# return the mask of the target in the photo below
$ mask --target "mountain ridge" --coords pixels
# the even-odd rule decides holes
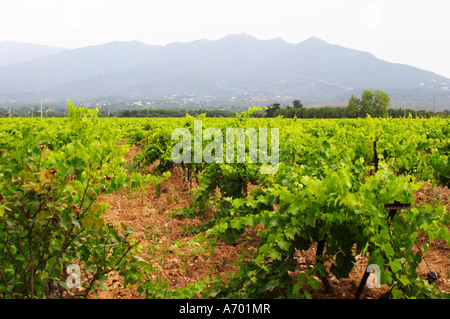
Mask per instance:
[[[17,41],[2,41],[0,44],[0,66],[17,63],[21,63],[41,57],[56,54],[69,49],[51,46],[35,44],[19,42]]]
[[[450,101],[450,80],[435,73],[403,64],[387,62],[377,58],[371,53],[348,48],[335,44],[331,44],[317,37],[311,37],[297,44],[289,43],[280,38],[261,40],[247,34],[232,34],[217,40],[202,39],[190,42],[176,42],[165,45],[152,45],[137,41],[114,41],[104,44],[62,51],[23,62],[0,66],[0,100],[6,101],[10,100],[21,101],[39,99],[43,96],[53,99],[91,99],[114,95],[123,98],[135,98],[163,99],[168,96],[181,95],[207,96],[222,102],[240,99],[257,100],[281,97],[319,102],[348,99],[353,94],[358,95],[363,89],[380,89],[390,94],[393,100],[406,101],[422,100],[431,101],[435,95],[441,101]]]

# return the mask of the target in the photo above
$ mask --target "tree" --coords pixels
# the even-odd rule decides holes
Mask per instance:
[[[294,100],[293,103],[293,108],[302,108],[303,106],[303,105],[300,100]]]
[[[349,100],[349,102],[347,108],[347,116],[351,118],[355,118],[359,116],[360,108],[360,100],[355,96],[353,94]]]
[[[388,107],[390,104],[390,99],[389,95],[379,90],[378,90],[374,92],[373,100],[375,108],[373,111],[374,111],[374,117],[388,117]]]
[[[390,101],[390,97],[386,93],[379,90],[373,92],[370,90],[365,90],[362,94],[361,98],[357,98],[353,94],[349,100],[347,108],[348,117],[364,117],[368,115],[375,117],[388,117],[388,108]]]
[[[266,117],[275,117],[275,112],[280,109],[280,104],[278,103],[273,103],[273,104],[267,107],[265,111],[266,113]]]

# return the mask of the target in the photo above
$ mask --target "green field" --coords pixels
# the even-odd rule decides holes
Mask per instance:
[[[423,257],[416,249],[417,238],[427,237],[427,243],[420,241],[421,251],[427,252],[427,244],[443,239],[450,246],[450,218],[445,206],[437,203],[415,204],[413,194],[425,181],[444,187],[449,185],[450,120],[439,118],[291,119],[250,117],[251,111],[242,113],[236,118],[207,118],[203,116],[179,118],[99,118],[77,110],[69,118],[41,119],[24,118],[0,119],[0,296],[4,298],[47,298],[51,287],[60,287],[64,292],[72,288],[66,274],[67,265],[78,264],[90,278],[82,283],[82,297],[101,288],[109,273],[116,271],[123,277],[124,285],[136,285],[144,298],[192,298],[199,295],[208,298],[311,298],[311,290],[326,289],[328,275],[347,279],[355,264],[357,255],[362,255],[381,268],[381,282],[389,287],[391,298],[446,298],[450,296],[418,277],[417,268]],[[233,245],[251,228],[258,228],[259,245],[253,254],[243,257],[235,273],[228,278],[210,276],[183,288],[172,289],[159,278],[151,262],[136,258],[141,244],[127,225],[112,226],[101,217],[109,205],[97,200],[100,195],[128,189],[138,192],[150,185],[160,194],[160,186],[175,170],[182,172],[187,184],[195,183],[192,204],[170,213],[173,218],[202,218],[203,223],[187,230],[202,238],[205,249],[213,248],[220,238]],[[171,152],[179,140],[171,140],[171,133],[179,127],[191,132],[194,150],[194,120],[202,120],[203,133],[209,128],[216,128],[225,135],[227,128],[279,129],[279,164],[275,174],[260,174],[265,164],[249,161],[249,140],[245,142],[246,159],[245,163],[215,162],[174,163]],[[292,261],[296,251],[307,251],[313,244],[325,247],[316,255],[316,262],[293,278],[288,274],[296,269]],[[385,205],[397,202],[411,206],[389,218]],[[140,150],[130,164],[124,159],[133,144]],[[202,150],[212,141],[203,139]]]

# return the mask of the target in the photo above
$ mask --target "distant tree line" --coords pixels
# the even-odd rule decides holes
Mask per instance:
[[[113,111],[99,108],[98,117],[177,117],[185,117],[187,113],[192,116],[196,116],[205,113],[207,117],[235,117],[236,112],[225,110],[191,109],[193,110],[175,109],[150,109],[128,110],[130,109]],[[29,108],[21,107],[22,108],[12,109],[11,117],[40,117],[40,111],[31,112]],[[68,117],[68,110],[45,110],[43,116],[44,117]],[[10,117],[9,108],[0,109],[0,117]]]
[[[350,116],[347,107],[333,107],[295,108],[289,105],[285,108],[281,108],[278,102],[268,106],[269,111],[262,111],[253,113],[252,117],[273,117],[282,116],[285,118],[350,118],[355,116]],[[234,117],[237,112],[218,110],[169,110],[126,110],[110,112],[109,115],[107,110],[99,110],[99,117],[185,117],[187,113],[192,116],[197,116],[203,113],[208,117]],[[450,110],[445,110],[441,112],[437,112],[422,110],[395,108],[388,108],[388,113],[387,117],[398,118],[407,117],[411,116],[416,117],[430,118],[434,116],[438,116],[444,118],[450,118]],[[54,111],[44,113],[44,117],[67,117],[67,111]],[[23,111],[22,112],[14,110],[11,117],[31,117],[31,113]],[[5,109],[0,109],[0,118],[4,118],[9,117],[9,110]],[[40,117],[40,112],[35,112],[32,117]]]
[[[166,109],[160,108],[162,109],[152,109],[130,110],[124,110],[115,112],[109,115],[111,116],[118,117],[185,117],[187,113],[192,116],[197,116],[204,113],[206,114],[206,117],[233,117],[237,114],[234,111],[220,110],[196,109],[192,110],[182,110]],[[99,114],[99,116],[106,116],[107,111],[102,110]]]
[[[370,90],[365,90],[362,94],[361,98],[352,95],[348,103],[347,107],[317,107],[305,108],[300,100],[294,100],[292,104],[285,107],[281,108],[279,103],[274,103],[270,105],[262,112],[254,113],[254,117],[273,117],[282,116],[286,118],[365,118],[368,114],[372,117],[387,117],[398,118],[411,116],[429,118],[435,116],[447,118],[450,116],[450,110],[446,110],[442,112],[437,112],[421,110],[404,109],[398,108],[399,109],[390,108],[390,97],[385,93],[378,90],[374,92]]]
[[[39,108],[39,110],[36,108],[32,110],[31,111],[29,107],[21,107],[17,108],[12,108],[11,111],[11,117],[32,117],[41,118],[41,113]],[[67,117],[68,111],[66,110],[63,111],[50,109],[47,109],[43,110],[43,117]],[[5,117],[10,117],[10,109],[8,108],[0,108],[0,118]]]
[[[346,107],[319,107],[315,108],[305,108],[297,110],[293,109],[281,108],[276,111],[270,116],[266,116],[263,111],[258,114],[253,113],[255,117],[273,117],[282,116],[285,118],[306,118],[304,119],[313,118],[356,118],[353,116],[350,117]],[[395,108],[390,108],[387,110],[388,116],[394,118],[413,117],[430,118],[435,116],[445,118],[450,118],[450,110],[445,110],[441,112],[436,112],[423,110],[419,110]],[[363,117],[362,115],[357,117]]]
[[[346,107],[314,107],[306,108],[300,100],[294,100],[291,105],[282,108],[279,103],[274,103],[266,107],[264,111],[257,111],[252,114],[253,117],[264,117],[271,118],[281,116],[287,118],[365,118],[368,114],[372,117],[390,117],[394,118],[409,117],[422,117],[426,118],[437,116],[446,118],[450,117],[450,110],[445,110],[441,112],[436,112],[430,111],[395,108],[390,108],[390,97],[384,92],[377,90],[378,91],[365,90],[359,98],[353,95],[350,98]],[[99,108],[98,117],[130,117],[134,118],[143,117],[184,117],[188,114],[195,117],[201,114],[206,114],[206,117],[235,117],[237,112],[230,110],[194,109],[169,109],[161,107],[162,108],[136,109],[115,110]],[[11,117],[41,117],[40,112],[36,108],[24,107],[12,109]],[[66,109],[62,110],[45,109],[43,113],[43,117],[66,117],[68,113]],[[0,117],[10,117],[9,108],[0,109]]]

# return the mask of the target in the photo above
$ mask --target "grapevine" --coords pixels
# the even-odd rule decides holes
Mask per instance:
[[[357,256],[365,257],[368,265],[378,265],[381,270],[381,283],[389,286],[389,298],[449,298],[435,286],[438,275],[430,271],[428,281],[419,278],[418,266],[426,257],[428,244],[441,239],[450,245],[450,218],[445,206],[415,203],[414,192],[427,182],[443,186],[449,186],[449,120],[440,118],[422,119],[312,119],[252,118],[255,108],[228,119],[207,118],[203,115],[176,119],[105,119],[96,117],[98,110],[77,107],[69,103],[69,117],[64,119],[1,119],[0,125],[0,295],[4,298],[48,298],[58,294],[67,297],[66,267],[78,262],[87,273],[82,290],[75,293],[83,298],[100,287],[110,272],[117,271],[124,277],[124,285],[137,285],[144,297],[163,298],[201,295],[212,298],[312,298],[311,290],[332,291],[329,278],[346,279],[354,269]],[[157,196],[161,194],[160,185],[172,174],[181,174],[193,198],[192,204],[171,213],[172,218],[200,217],[204,224],[189,230],[204,236],[204,249],[213,249],[223,238],[227,244],[235,245],[254,229],[259,241],[252,254],[242,255],[235,272],[226,278],[212,276],[175,291],[158,277],[151,263],[133,257],[140,248],[131,228],[123,224],[119,227],[108,225],[102,217],[109,204],[99,202],[100,195],[125,188],[134,189],[155,185]],[[279,128],[279,164],[274,174],[262,174],[263,163],[227,163],[208,162],[175,163],[170,154],[176,142],[170,135],[177,128],[185,128],[191,135],[194,149],[194,121],[202,121],[203,129],[216,128],[225,135],[227,128]],[[314,247],[316,260],[303,271],[298,271],[296,256]],[[124,157],[134,143],[139,152],[128,165]],[[407,207],[392,215],[386,206],[395,203],[402,203]],[[248,155],[250,146],[247,139],[242,145]]]

